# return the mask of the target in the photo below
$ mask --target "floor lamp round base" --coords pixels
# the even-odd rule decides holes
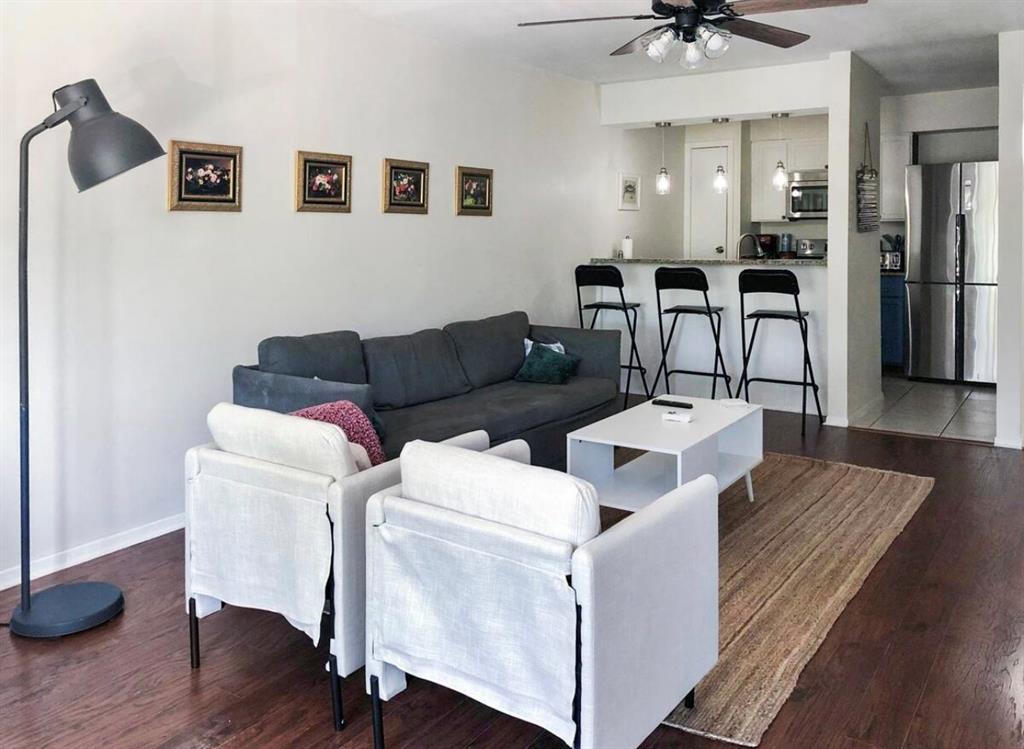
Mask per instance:
[[[19,605],[14,611],[10,623],[12,633],[25,637],[36,638],[55,638],[83,631],[107,622],[123,611],[124,599],[121,590],[115,586],[105,582],[80,582],[57,585],[32,594],[30,610],[24,613]]]

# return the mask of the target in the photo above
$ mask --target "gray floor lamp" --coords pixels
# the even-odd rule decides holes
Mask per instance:
[[[123,594],[116,586],[101,582],[82,582],[57,585],[32,594],[30,576],[29,428],[27,265],[28,201],[28,158],[30,141],[39,133],[67,121],[72,129],[68,150],[69,169],[80,192],[166,153],[151,133],[133,120],[113,111],[94,79],[88,79],[59,89],[52,93],[56,111],[26,133],[20,143],[19,227],[20,481],[21,579],[20,604],[14,611],[10,622],[11,632],[27,637],[53,638],[85,630],[108,621],[124,609]]]

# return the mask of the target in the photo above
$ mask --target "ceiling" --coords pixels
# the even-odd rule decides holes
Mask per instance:
[[[808,33],[813,38],[795,48],[784,50],[736,37],[727,55],[697,73],[687,72],[675,63],[655,64],[644,55],[608,56],[611,51],[659,22],[623,20],[518,29],[517,22],[650,12],[649,0],[356,0],[347,4],[369,16],[477,54],[595,82],[612,82],[703,73],[825,59],[831,51],[854,50],[884,77],[890,93],[910,93],[997,85],[997,32],[1024,28],[1024,0],[871,0],[865,5],[759,15],[754,19]]]

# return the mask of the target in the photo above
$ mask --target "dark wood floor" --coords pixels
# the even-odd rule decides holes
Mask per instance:
[[[1024,463],[1019,453],[963,443],[825,428],[800,438],[797,417],[769,412],[766,416],[766,449],[934,476],[936,488],[855,596],[803,673],[797,687],[764,738],[762,747],[844,749],[935,748],[993,749],[1024,746]],[[182,534],[174,533],[52,576],[51,581],[87,578],[111,580],[126,589],[126,614],[105,627],[57,642],[26,641],[0,631],[0,745],[6,749],[47,747],[370,747],[370,710],[360,671],[345,680],[344,695],[348,727],[338,735],[331,732],[323,657],[279,616],[230,607],[202,622],[204,660],[200,671],[190,671],[183,594]],[[385,706],[388,747],[557,747],[559,742],[534,726],[506,717],[449,690],[413,679],[407,691]],[[645,742],[645,747],[726,747],[662,726]],[[0,611],[7,612],[15,603],[16,590],[0,592]]]

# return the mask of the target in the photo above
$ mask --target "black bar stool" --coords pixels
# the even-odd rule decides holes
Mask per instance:
[[[819,396],[808,347],[808,312],[801,309],[799,299],[800,290],[797,278],[792,271],[781,269],[746,269],[739,274],[739,283],[743,353],[743,371],[737,386],[737,393],[743,392],[749,402],[749,385],[752,381],[801,386],[803,396],[801,435],[806,434],[807,389],[811,387],[820,423],[824,422]],[[749,363],[760,322],[768,319],[798,322],[801,334],[803,349],[803,381],[751,377],[748,373]],[[746,314],[744,300],[747,293],[791,295],[793,299],[794,310],[758,310]],[[755,320],[748,348],[746,334],[746,320]]]
[[[721,334],[721,313],[724,307],[711,305],[707,294],[709,287],[705,273],[698,267],[659,267],[655,272],[655,283],[659,313],[658,320],[661,345],[661,362],[653,382],[652,389],[656,390],[659,377],[664,370],[666,393],[670,393],[669,375],[678,373],[712,377],[712,400],[716,397],[718,378],[724,379],[728,395],[732,398],[731,378],[728,374],[720,346]],[[697,371],[681,369],[668,369],[667,356],[680,315],[695,315],[707,317],[715,343],[715,355],[713,372]],[[662,307],[661,292],[665,290],[686,290],[702,292],[704,305],[677,305],[667,308]],[[670,329],[667,339],[664,332],[663,318],[667,315],[673,315]]]
[[[646,398],[650,398],[650,392],[646,380],[646,368],[642,365],[639,352],[636,345],[637,318],[639,303],[626,301],[623,292],[624,283],[619,269],[611,265],[581,265],[576,267],[575,274],[578,308],[580,327],[584,328],[584,310],[593,310],[594,314],[590,324],[590,329],[594,328],[599,313],[603,310],[621,311],[625,318],[630,338],[630,358],[628,364],[620,364],[621,368],[627,369],[627,377],[623,408],[628,405],[629,389],[633,370],[639,370]],[[581,294],[582,287],[597,287],[614,288],[618,290],[619,301],[603,301],[583,304]]]

